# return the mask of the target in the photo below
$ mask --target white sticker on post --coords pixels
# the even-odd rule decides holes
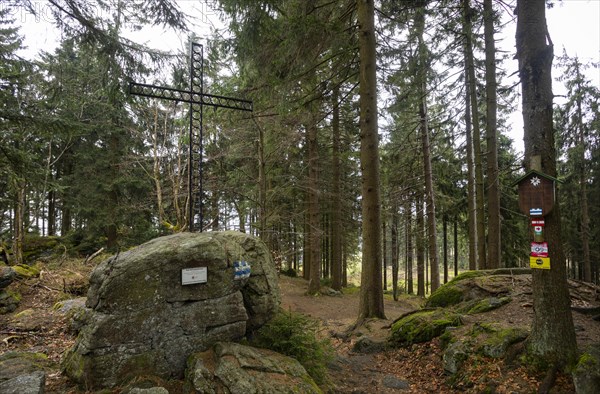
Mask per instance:
[[[190,268],[182,269],[181,275],[182,285],[188,285],[202,283],[207,283],[207,267],[198,267],[196,268]]]

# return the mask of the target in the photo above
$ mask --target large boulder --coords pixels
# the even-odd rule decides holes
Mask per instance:
[[[44,394],[45,379],[46,375],[45,370],[49,363],[46,355],[39,353],[15,352],[10,352],[0,355],[0,393],[5,394]]]
[[[153,375],[165,378],[183,378],[187,358],[191,353],[207,350],[217,342],[238,340],[267,322],[277,310],[280,302],[275,266],[268,248],[258,239],[239,232],[209,232],[205,233],[181,233],[155,239],[134,249],[114,256],[98,265],[92,273],[85,312],[75,314],[82,321],[75,326],[81,327],[76,343],[63,360],[63,368],[70,378],[89,387],[112,387],[140,375]]]
[[[189,359],[186,376],[193,389],[197,392],[206,394],[227,393],[239,393],[252,394],[263,393],[267,394],[286,393],[322,393],[319,388],[303,367],[297,360],[269,350],[253,348],[235,343],[217,343],[213,348],[207,351],[193,354]]]

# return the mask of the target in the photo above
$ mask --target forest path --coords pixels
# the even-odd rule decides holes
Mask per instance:
[[[393,393],[406,392],[410,383],[406,381],[401,377],[388,373],[380,364],[382,360],[377,356],[380,352],[357,352],[352,350],[358,339],[367,337],[376,343],[382,343],[389,335],[389,325],[402,314],[419,308],[420,301],[416,297],[396,302],[385,296],[384,301],[386,319],[376,319],[370,320],[365,324],[353,331],[351,336],[345,335],[348,329],[356,322],[358,314],[359,298],[359,292],[347,292],[340,296],[329,296],[325,295],[313,296],[306,295],[308,282],[301,278],[292,278],[280,275],[280,287],[283,309],[300,313],[320,321],[322,329],[321,334],[331,339],[337,355],[329,367],[330,376],[332,383],[332,393]]]

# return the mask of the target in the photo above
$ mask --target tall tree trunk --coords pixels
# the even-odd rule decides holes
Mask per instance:
[[[12,248],[13,260],[13,264],[23,264],[23,247],[25,231],[25,221],[24,217],[25,215],[26,195],[25,184],[26,184],[24,179],[13,179],[15,196],[14,218],[13,231],[13,243]]]
[[[524,130],[525,160],[526,170],[535,169],[553,177],[557,176],[553,126],[553,100],[551,71],[553,56],[553,47],[547,28],[545,14],[545,0],[517,0],[517,21],[516,44],[522,90],[522,98]],[[533,300],[535,312],[532,329],[528,342],[529,352],[552,363],[561,364],[574,362],[577,356],[577,348],[571,311],[564,252],[562,247],[560,206],[557,198],[553,209],[545,218],[545,226],[544,231],[551,258],[551,270],[534,269],[532,275]]]
[[[158,115],[158,106],[155,102],[154,111],[154,131],[152,135],[152,139],[153,145],[152,149],[153,159],[153,177],[155,188],[157,206],[158,216],[158,222],[162,225],[165,218],[161,178],[161,155],[159,152]],[[166,132],[167,126],[167,117],[165,117],[163,132]]]
[[[477,245],[478,241],[477,232],[477,218],[476,199],[475,176],[473,153],[473,139],[471,109],[471,98],[468,87],[468,68],[465,66],[465,82],[467,86],[465,97],[465,122],[466,144],[467,176],[468,220],[469,258],[469,262],[468,266],[469,270],[476,270],[478,265],[477,262]]]
[[[409,200],[405,206],[405,222],[406,244],[406,278],[407,294],[414,294],[413,266],[413,241],[412,218],[412,204]]]
[[[446,214],[444,214],[443,219],[443,260],[444,280],[444,284],[448,282],[448,227],[448,219]]]
[[[392,277],[392,286],[393,298],[396,302],[398,299],[398,282],[399,260],[398,237],[398,209],[394,208],[392,213],[391,236],[391,255]]]
[[[477,249],[478,269],[484,269],[487,267],[486,258],[486,252],[484,192],[484,184],[482,166],[481,136],[475,72],[473,51],[472,34],[472,24],[471,19],[474,11],[470,6],[470,0],[463,0],[464,16],[465,50],[466,65],[468,74],[467,85],[470,97],[472,124],[472,137],[474,158],[475,180],[475,196],[477,239]]]
[[[358,317],[359,321],[368,318],[385,318],[381,277],[381,213],[380,198],[378,132],[377,115],[376,44],[376,35],[374,23],[374,0],[357,0],[357,15],[359,42],[359,58],[360,132],[360,157],[362,188],[362,232],[363,246],[360,297]]]
[[[427,226],[430,269],[431,281],[431,292],[436,291],[440,284],[439,269],[439,262],[437,250],[436,220],[435,197],[433,184],[429,132],[427,109],[427,71],[429,67],[428,62],[427,49],[423,38],[425,26],[425,5],[417,10],[415,18],[415,28],[417,32],[419,49],[419,68],[418,72],[419,104],[420,131],[423,156],[423,163],[425,182],[425,198],[427,214]]]
[[[266,169],[264,130],[257,123],[258,133],[258,182],[259,214],[259,234],[262,241],[269,245],[268,238],[266,231],[267,222],[266,213],[267,190]]]
[[[387,233],[386,229],[387,225],[385,218],[385,215],[383,215],[382,220],[382,263],[383,273],[382,277],[383,283],[383,289],[387,291],[387,277],[388,255],[387,251],[388,247],[387,242]]]
[[[321,246],[322,232],[320,216],[319,197],[319,166],[318,143],[318,130],[315,118],[311,113],[311,120],[308,126],[307,131],[308,167],[308,225],[310,229],[309,238],[308,251],[310,262],[310,270],[308,290],[308,294],[318,294],[320,289],[321,269]]]
[[[492,0],[484,0],[484,19],[486,82],[486,124],[487,160],[487,187],[488,215],[487,256],[486,267],[492,269],[501,267],[501,226],[499,181],[497,135],[497,90],[495,57],[496,53],[494,37],[494,14]]]
[[[458,276],[458,218],[456,217],[455,216],[454,221],[453,235],[454,247],[453,246],[454,253],[454,277]]]
[[[332,127],[332,209],[332,288],[339,291],[342,287],[342,224],[341,220],[342,212],[341,187],[341,174],[340,167],[341,163],[340,156],[340,129],[339,96],[339,86],[334,86],[332,98],[333,102]]]
[[[585,154],[587,149],[587,144],[583,122],[582,97],[580,94],[576,96],[576,115],[575,124],[576,128],[575,132],[576,134],[575,138],[578,151],[578,156],[577,160],[579,165],[579,195],[581,214],[581,236],[583,260],[582,262],[583,268],[583,280],[587,282],[592,282],[592,268],[590,252],[590,226],[589,207],[587,195],[587,186],[588,178]],[[580,73],[580,67],[578,59],[575,59],[575,68],[577,85],[581,84],[582,77]],[[578,85],[577,91],[581,91],[582,87]]]
[[[425,272],[425,233],[424,218],[422,198],[421,196],[416,196],[416,247],[417,281],[417,295],[424,297],[426,293],[425,284],[426,277]]]
[[[49,190],[47,197],[48,201],[47,224],[47,235],[52,236],[56,235],[56,192],[53,190]]]

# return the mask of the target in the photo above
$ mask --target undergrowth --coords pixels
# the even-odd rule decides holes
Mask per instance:
[[[328,384],[327,371],[327,364],[333,359],[334,351],[328,339],[319,339],[317,333],[319,328],[318,322],[298,313],[282,311],[276,314],[274,318],[258,330],[252,341],[254,345],[281,353],[298,360],[318,385]]]

